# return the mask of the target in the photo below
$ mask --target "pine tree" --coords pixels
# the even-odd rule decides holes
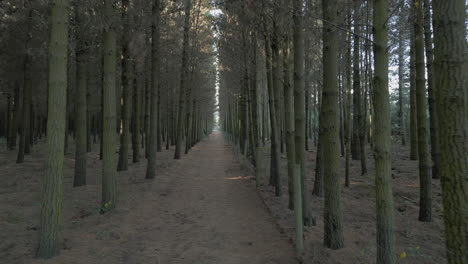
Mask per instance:
[[[117,16],[117,12],[115,4],[115,0],[104,0],[104,15],[107,20],[104,31],[104,41],[103,46],[104,50],[103,77],[103,102],[102,147],[103,166],[102,185],[101,214],[115,208],[117,196],[116,189],[116,156],[115,158],[116,144],[115,129],[116,123],[116,98],[115,93],[116,86],[117,36],[116,30]]]
[[[157,142],[158,112],[157,104],[158,96],[159,77],[160,65],[159,61],[160,49],[159,45],[160,37],[160,0],[154,0],[152,8],[152,36],[151,53],[152,59],[151,66],[152,64],[151,73],[151,87],[147,88],[150,90],[150,100],[147,101],[150,103],[149,128],[149,136],[147,148],[148,157],[148,161],[146,175],[146,179],[154,179],[156,175],[156,164]]]
[[[432,190],[429,147],[428,139],[429,133],[426,111],[427,111],[426,104],[425,74],[424,59],[423,19],[422,0],[414,0],[413,4],[415,19],[414,23],[415,31],[415,60],[416,80],[417,118],[419,169],[420,185],[420,202],[419,221],[431,221],[432,217],[431,209],[432,199],[431,188]]]
[[[76,104],[75,110],[76,122],[75,121],[76,126],[75,169],[74,181],[73,186],[76,187],[86,185],[87,147],[87,77],[87,69],[86,58],[84,52],[85,49],[81,34],[83,29],[82,25],[83,21],[81,17],[80,7],[76,4],[75,9],[75,16],[77,35],[77,42],[75,54],[76,58],[77,76],[78,81],[75,92]]]
[[[375,179],[377,219],[377,259],[376,263],[383,264],[392,264],[396,263],[395,256],[394,215],[394,207],[392,190],[391,167],[391,140],[390,109],[388,85],[388,29],[386,25],[386,20],[388,16],[388,0],[374,0],[373,4],[374,8],[373,14],[374,42],[374,67],[375,71],[374,80],[373,103],[375,116],[374,120],[374,148],[375,170],[376,172]]]
[[[325,197],[324,216],[324,243],[326,247],[333,249],[338,249],[344,247],[342,220],[341,195],[338,170],[339,165],[339,113],[338,96],[339,92],[338,85],[338,35],[336,27],[332,26],[338,22],[337,11],[338,8],[336,0],[322,0],[323,18],[331,24],[324,24],[323,37],[323,86],[322,111],[320,120],[323,131],[323,143],[325,147],[323,150],[324,182]]]
[[[447,251],[447,259],[449,264],[459,264],[468,262],[468,156],[468,96],[467,92],[468,64],[468,49],[465,37],[467,33],[465,23],[466,14],[465,1],[461,0],[444,1],[440,0],[433,0],[434,46],[434,75],[434,86],[436,93],[437,112],[440,131],[441,162],[440,175],[442,186],[445,230]]]
[[[49,55],[49,73],[48,78],[49,82],[48,103],[47,142],[47,149],[46,172],[44,179],[43,187],[40,220],[39,245],[37,253],[38,257],[43,258],[50,258],[59,254],[61,247],[62,239],[61,235],[62,219],[63,177],[64,146],[66,109],[67,69],[69,11],[69,0],[53,0],[51,7],[51,21]]]

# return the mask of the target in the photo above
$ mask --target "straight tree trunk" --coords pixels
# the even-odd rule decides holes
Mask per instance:
[[[86,174],[87,160],[87,106],[87,67],[85,55],[83,49],[85,48],[81,40],[81,22],[82,24],[80,9],[78,5],[75,5],[75,11],[76,27],[78,32],[77,37],[76,53],[77,81],[78,81],[75,92],[76,103],[75,108],[76,125],[75,156],[75,162],[74,181],[73,186],[76,187],[86,185],[86,180],[87,172]]]
[[[433,0],[434,47],[434,67],[434,88],[436,92],[436,99],[441,152],[440,175],[441,179],[444,211],[444,219],[448,264],[455,264],[468,263],[468,155],[468,96],[467,92],[468,64],[468,49],[466,39],[467,30],[465,25],[466,13],[465,1],[461,0],[446,1],[440,0]]]
[[[388,85],[388,30],[387,26],[388,8],[388,0],[374,0],[373,22],[374,34],[374,87],[373,95],[374,115],[374,130],[373,139],[374,143],[375,175],[376,204],[377,226],[377,254],[376,263],[383,264],[392,264],[396,263],[395,241],[394,230],[394,206],[392,189],[391,168],[391,128],[390,109]]]
[[[353,101],[354,99],[353,108],[353,128],[352,151],[352,156],[353,160],[361,160],[361,153],[360,132],[362,120],[361,91],[360,66],[360,37],[358,36],[360,33],[360,26],[356,25],[359,23],[359,16],[360,2],[357,3],[354,10],[354,31],[357,33],[354,35],[353,48]]]
[[[300,166],[301,178],[301,192],[303,224],[305,226],[310,226],[315,225],[310,206],[310,196],[306,179],[305,164],[305,141],[306,139],[305,128],[305,67],[304,62],[305,52],[304,41],[303,14],[302,1],[298,0],[294,0],[293,5],[294,14],[293,18],[294,24],[294,31],[293,35],[294,47],[294,105],[295,127],[295,158],[296,164]]]
[[[137,76],[140,78],[134,78],[134,86],[133,101],[132,105],[133,109],[132,113],[133,115],[132,139],[133,161],[134,163],[138,163],[140,159],[140,121],[141,121],[140,117],[141,111],[140,92],[143,84],[141,76]],[[140,72],[140,70],[137,71]]]
[[[148,161],[146,175],[146,179],[154,179],[156,175],[157,136],[158,116],[158,110],[157,105],[159,84],[160,58],[159,59],[160,49],[159,45],[160,41],[160,0],[153,0],[152,13],[152,39],[151,48],[152,52],[151,74],[151,88],[150,111],[149,143],[147,147],[148,155]]]
[[[432,211],[431,209],[432,199],[431,188],[432,190],[430,158],[428,137],[429,139],[429,131],[426,113],[427,109],[426,104],[427,100],[426,97],[425,74],[424,56],[423,15],[423,11],[422,0],[413,0],[413,5],[415,17],[414,25],[415,29],[415,49],[416,83],[417,110],[418,140],[419,171],[420,183],[420,201],[419,220],[422,221],[428,222],[432,220]]]
[[[12,121],[10,126],[9,137],[10,137],[9,144],[9,150],[13,150],[16,148],[17,138],[17,134],[19,126],[20,106],[20,90],[19,85],[15,84],[14,97],[13,101],[14,105],[13,109],[11,110],[13,111],[12,116]]]
[[[188,55],[189,48],[190,38],[189,34],[190,28],[191,0],[185,0],[185,15],[184,22],[183,45],[182,57],[181,72],[180,82],[179,97],[179,107],[177,117],[176,145],[174,159],[180,159],[182,150],[182,142],[184,135],[185,111],[186,107],[187,89],[188,65]]]
[[[324,204],[324,245],[329,248],[334,249],[338,249],[343,247],[344,243],[342,223],[342,217],[340,179],[338,171],[339,167],[339,110],[338,97],[339,93],[338,80],[338,33],[335,27],[328,25],[323,30],[323,93],[320,122],[323,130],[322,141],[324,145],[323,152],[324,182],[325,197]],[[337,24],[338,4],[336,0],[322,0],[323,18],[333,24]]]
[[[124,29],[122,52],[122,91],[123,98],[122,111],[122,132],[120,136],[120,143],[119,158],[117,170],[120,171],[128,171],[128,159],[130,139],[130,131],[132,111],[132,95],[133,81],[132,76],[133,65],[132,60],[130,57],[130,41],[129,37],[130,31],[130,19],[128,14],[129,4],[129,0],[122,0],[122,21]]]
[[[290,47],[289,49],[290,44],[288,40],[284,47],[284,79],[285,77],[284,86],[284,92],[285,120],[286,142],[286,150],[288,166],[288,206],[290,210],[294,210],[294,177],[296,168],[295,155],[295,130],[294,99],[294,88],[291,84],[289,76],[290,76]],[[302,215],[302,204],[300,208]],[[300,173],[300,166],[298,171],[296,171]],[[301,224],[302,227],[302,221]]]
[[[431,25],[430,4],[429,0],[423,0],[424,18],[423,24],[424,28],[424,38],[426,54],[427,82],[428,92],[429,95],[428,100],[430,119],[429,117],[430,125],[430,140],[432,163],[432,179],[439,179],[440,161],[440,145],[439,132],[437,116],[436,101],[435,103],[436,98],[435,94],[433,76],[434,76],[433,65],[433,42],[432,38]]]
[[[268,79],[268,86],[269,108],[270,119],[271,135],[271,148],[270,171],[270,185],[275,185],[275,192],[276,196],[281,196],[282,194],[281,186],[280,169],[279,163],[280,159],[280,150],[279,129],[277,119],[277,114],[276,112],[274,88],[272,68],[272,52],[270,43],[267,39],[265,42],[266,56],[266,63]]]
[[[404,67],[405,63],[405,59],[404,52],[406,48],[405,43],[404,45],[403,27],[406,24],[400,22],[398,33],[398,84],[398,114],[399,122],[401,137],[401,143],[404,147],[406,144],[406,124],[404,119],[403,106],[403,91],[405,84],[405,75],[404,77],[405,69]],[[404,21],[401,17],[400,20]]]
[[[62,245],[62,238],[61,234],[62,222],[63,177],[64,145],[66,110],[67,66],[67,57],[68,53],[67,48],[68,34],[69,14],[68,10],[69,6],[69,0],[53,0],[51,7],[51,21],[49,55],[49,68],[48,82],[49,86],[48,95],[48,123],[46,171],[43,183],[43,187],[40,218],[38,257],[46,259],[58,255]]]
[[[346,76],[346,106],[345,141],[346,146],[345,167],[345,186],[349,188],[350,182],[350,169],[351,151],[352,129],[351,116],[352,102],[353,102],[352,98],[353,96],[351,92],[351,34],[347,34],[347,43],[348,41],[347,47],[345,72]],[[347,14],[349,27],[347,28],[350,29],[351,14],[351,10],[349,9]]]
[[[117,35],[116,30],[118,18],[115,5],[115,0],[104,0],[104,16],[108,19],[109,23],[104,31],[103,44],[104,51],[103,76],[103,99],[102,142],[103,171],[102,180],[102,188],[101,213],[104,213],[115,208],[117,196],[116,187],[116,161],[115,157],[116,145],[116,94],[116,78],[117,44]]]
[[[418,139],[417,126],[417,110],[416,87],[416,71],[415,48],[415,35],[414,28],[410,28],[410,160],[418,160]],[[410,23],[414,21],[414,13],[413,8],[411,8],[410,17]]]

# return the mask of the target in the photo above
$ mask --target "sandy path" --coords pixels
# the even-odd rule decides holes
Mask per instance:
[[[130,251],[123,257],[124,263],[137,263],[155,258],[159,261],[150,263],[198,263],[202,264],[217,263],[231,264],[238,263],[279,263],[283,264],[295,263],[293,247],[278,230],[273,219],[267,212],[255,191],[249,179],[244,178],[230,147],[226,144],[220,134],[215,134],[196,146],[190,153],[170,168],[168,172],[158,177],[151,185],[151,192],[146,192],[145,200],[151,200],[127,216],[128,223],[124,224],[123,230],[137,228],[133,238],[127,241],[128,247],[142,252],[137,253]]]
[[[130,171],[118,173],[119,195],[117,209],[103,215],[98,214],[100,195],[100,178],[101,164],[96,153],[91,153],[88,169],[88,186],[71,188],[74,163],[71,156],[67,156],[65,174],[65,186],[63,230],[64,245],[60,255],[47,261],[34,258],[37,241],[37,220],[39,215],[40,179],[42,175],[43,158],[38,147],[25,165],[20,166],[14,165],[14,161],[6,159],[8,164],[1,167],[0,172],[7,176],[0,187],[0,225],[4,231],[0,235],[0,263],[93,264],[114,264],[118,263],[133,264],[147,263],[156,264],[283,264],[296,263],[293,247],[279,231],[273,218],[268,212],[255,189],[255,182],[245,175],[230,146],[226,144],[221,134],[215,134],[201,142],[180,160],[172,160],[173,150],[158,153],[158,174],[156,180],[148,181],[144,179],[146,163],[130,164]],[[3,153],[7,158],[9,153]]]

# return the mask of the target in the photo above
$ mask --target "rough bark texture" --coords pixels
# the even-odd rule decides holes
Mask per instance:
[[[423,0],[424,10],[424,19],[423,23],[424,29],[424,38],[426,54],[427,81],[428,95],[429,95],[428,100],[430,119],[429,118],[430,130],[430,140],[432,163],[432,179],[439,179],[440,159],[440,144],[439,133],[436,104],[436,99],[434,87],[433,56],[433,44],[431,26],[430,4],[429,0]]]
[[[151,46],[152,54],[152,60],[151,83],[150,94],[151,92],[150,107],[149,142],[147,146],[148,156],[148,161],[146,175],[146,179],[151,179],[155,178],[156,174],[156,164],[157,142],[158,111],[157,105],[158,93],[160,64],[159,55],[160,50],[159,46],[160,40],[160,0],[154,0],[152,10],[152,48]]]
[[[49,53],[48,98],[47,147],[46,173],[44,178],[43,187],[40,220],[38,257],[43,258],[49,258],[58,254],[62,246],[61,228],[62,222],[63,177],[64,146],[66,110],[67,66],[67,49],[69,14],[68,16],[69,0],[53,0],[51,7],[51,21]]]
[[[440,173],[443,195],[444,217],[448,264],[454,264],[468,263],[468,148],[468,71],[466,33],[465,19],[466,17],[465,0],[446,1],[436,0],[433,3],[434,18],[435,86],[437,101],[437,112],[439,119],[441,155],[441,162]]]
[[[295,0],[293,3],[294,15],[294,28],[295,28],[293,36],[294,40],[294,103],[295,125],[295,154],[296,164],[300,165],[302,196],[302,208],[303,222],[304,226],[310,226],[315,224],[314,221],[309,203],[310,201],[310,194],[306,180],[305,163],[305,142],[306,138],[305,127],[305,69],[304,60],[305,54],[303,20],[302,1]]]
[[[416,86],[416,70],[415,47],[415,35],[414,28],[410,27],[410,160],[418,160],[418,150],[417,115],[417,109]],[[411,7],[410,17],[409,21],[414,22],[414,11]]]
[[[139,162],[140,158],[140,135],[141,119],[140,117],[141,113],[141,109],[140,92],[142,89],[143,84],[142,79],[140,74],[138,80],[134,80],[134,86],[133,101],[132,105],[133,109],[132,114],[133,118],[132,135],[132,150],[133,162],[135,163]]]
[[[280,158],[280,149],[279,130],[278,126],[276,109],[275,104],[275,97],[273,84],[272,69],[272,63],[271,48],[268,41],[266,43],[266,50],[267,56],[266,60],[268,74],[268,91],[270,116],[271,136],[271,156],[270,169],[270,183],[274,183],[275,187],[275,192],[276,196],[281,196],[282,192],[281,187],[280,168],[279,164]]]
[[[85,62],[86,58],[84,57],[83,48],[79,36],[78,39],[76,55],[77,73],[77,78],[78,82],[76,87],[75,96],[76,100],[75,113],[76,134],[75,141],[75,162],[74,181],[73,186],[76,187],[86,185],[87,148],[87,66]],[[79,7],[75,5],[76,11],[76,15],[77,27],[79,27],[81,20],[80,21]]]
[[[403,146],[406,145],[406,128],[403,109],[404,104],[403,99],[403,90],[405,86],[405,75],[404,77],[405,69],[404,67],[405,63],[405,59],[404,52],[406,48],[404,43],[403,28],[406,24],[402,18],[400,18],[398,33],[398,73],[398,116],[400,129],[401,143]]]
[[[345,160],[345,186],[349,188],[350,182],[350,171],[351,149],[352,132],[351,115],[352,103],[351,82],[351,34],[348,34],[347,39],[348,40],[346,58],[346,68],[345,72],[346,76],[346,106],[345,129],[345,143],[346,147]],[[348,23],[351,19],[351,12],[352,11],[348,10]]]
[[[342,216],[340,182],[340,178],[338,173],[339,165],[339,112],[338,97],[339,93],[338,80],[338,35],[336,27],[326,25],[323,29],[323,81],[322,116],[321,120],[323,132],[323,143],[325,147],[323,151],[324,181],[325,198],[324,205],[324,243],[326,247],[333,249],[338,249],[343,247],[344,243],[342,223]],[[334,24],[337,22],[337,0],[323,0],[322,3],[324,19]]]
[[[124,31],[122,38],[123,45],[122,48],[122,95],[123,102],[122,107],[122,131],[120,137],[120,144],[118,166],[117,171],[128,171],[128,158],[130,138],[130,131],[132,107],[133,80],[131,75],[133,68],[130,56],[130,38],[129,40],[130,29],[128,12],[129,6],[129,0],[122,0],[122,20]]]
[[[431,177],[431,172],[429,146],[429,129],[427,120],[427,116],[425,80],[424,51],[423,26],[423,19],[422,0],[414,0],[413,6],[415,17],[414,25],[415,29],[415,46],[416,80],[417,114],[418,136],[419,175],[420,179],[420,200],[419,221],[431,221],[432,216],[431,211],[432,198],[431,193],[432,186]]]
[[[181,75],[180,79],[179,100],[179,105],[177,122],[176,141],[176,147],[174,157],[174,159],[180,159],[182,150],[182,141],[184,137],[185,112],[186,106],[187,90],[188,64],[188,53],[190,38],[189,36],[190,26],[191,0],[186,0],[185,3],[184,33],[183,34],[183,50],[182,54]]]
[[[359,18],[359,11],[360,7],[359,4],[355,4],[354,15],[354,29],[355,33],[353,43],[353,129],[352,127],[353,134],[351,147],[352,157],[353,160],[361,160],[361,153],[360,132],[362,120],[362,113],[361,100],[362,96],[361,91],[360,64],[360,37],[357,35],[360,34],[360,26],[357,26]]]
[[[290,210],[294,210],[294,198],[295,200],[294,191],[294,179],[296,163],[295,160],[295,142],[294,105],[294,88],[291,84],[289,76],[290,76],[290,69],[289,64],[290,54],[289,43],[286,43],[286,47],[284,50],[284,70],[285,68],[284,74],[285,78],[284,87],[285,125],[286,137],[286,147],[288,166],[288,187],[289,199],[288,206]],[[299,209],[302,210],[302,207]]]
[[[115,94],[116,84],[116,71],[117,41],[116,26],[117,14],[114,0],[104,0],[105,7],[104,13],[110,24],[105,28],[104,35],[104,41],[103,45],[104,49],[103,80],[103,114],[102,137],[102,148],[103,166],[102,185],[101,214],[115,208],[117,195],[116,190],[116,161],[115,157],[116,143],[115,130],[116,132],[116,98]]]
[[[390,109],[388,85],[388,30],[386,22],[388,15],[388,0],[374,0],[373,24],[374,42],[374,70],[375,68],[373,99],[375,122],[374,139],[375,177],[376,201],[377,229],[377,258],[376,263],[383,264],[392,264],[396,263],[395,241],[394,230],[394,207],[391,183],[391,136]]]

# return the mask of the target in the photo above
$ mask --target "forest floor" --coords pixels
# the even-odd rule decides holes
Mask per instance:
[[[317,225],[305,228],[305,264],[359,264],[376,263],[376,215],[374,178],[375,172],[373,153],[368,145],[366,151],[366,158],[368,171],[367,175],[361,175],[361,160],[350,161],[350,175],[351,183],[349,188],[344,188],[345,162],[344,156],[340,158],[339,174],[343,176],[341,180],[342,188],[341,192],[344,238],[345,247],[339,250],[331,250],[323,247],[323,238],[324,198],[311,195],[311,201],[312,213],[316,219]],[[392,169],[394,204],[396,250],[398,254],[398,263],[407,264],[441,264],[446,263],[442,199],[441,193],[440,180],[432,179],[432,198],[433,222],[418,222],[419,206],[419,176],[418,161],[410,160],[409,155],[409,146],[404,147],[399,143],[394,142],[392,152]],[[284,188],[282,197],[275,197],[273,188],[268,185],[269,173],[264,173],[265,177],[262,181],[263,185],[259,191],[266,205],[284,233],[293,241],[294,235],[294,212],[288,209],[287,180],[287,159],[283,153],[281,166],[282,180]],[[306,152],[307,159],[306,167],[308,190],[312,192],[315,175],[315,165],[316,153],[315,148]],[[246,159],[238,156],[244,168],[253,174],[253,169]],[[270,164],[268,159],[263,162],[268,170]]]
[[[293,212],[287,209],[287,190],[281,198],[274,196],[273,189],[265,184],[256,192],[253,170],[245,158],[240,157],[218,132],[201,142],[180,160],[172,160],[173,149],[158,153],[158,177],[152,181],[144,180],[146,161],[129,165],[129,172],[118,172],[119,196],[117,209],[103,215],[99,214],[100,197],[101,165],[98,155],[99,145],[94,145],[88,159],[88,186],[72,188],[74,158],[72,147],[66,156],[65,165],[65,186],[63,230],[64,241],[61,255],[48,261],[35,259],[34,255],[37,244],[37,230],[40,205],[40,184],[44,171],[44,144],[35,145],[31,155],[27,156],[24,164],[15,165],[16,151],[6,151],[3,146],[0,154],[0,263],[52,263],[62,264],[85,263],[89,264],[98,263],[215,264],[283,264],[296,263],[292,241],[293,233]],[[323,247],[323,198],[312,196],[311,202],[317,226],[305,228],[306,248],[304,263],[343,264],[375,263],[376,246],[375,239],[375,201],[373,177],[374,169],[372,154],[368,151],[368,174],[360,177],[360,161],[352,161],[351,187],[342,189],[345,248],[338,250],[330,250]],[[397,251],[404,258],[399,258],[399,263],[446,263],[445,256],[440,188],[438,180],[433,180],[433,223],[424,223],[417,221],[419,189],[417,161],[410,161],[408,149],[395,146],[393,157],[396,235]],[[310,150],[307,154],[307,174],[314,175],[315,152]],[[283,183],[286,187],[286,160],[283,155],[282,164]],[[309,188],[313,188],[313,177],[309,177]],[[344,175],[344,158],[339,171]],[[261,183],[269,182],[266,177]]]
[[[97,152],[90,153],[88,163],[88,186],[71,188],[74,162],[72,153],[65,156],[65,188],[63,228],[64,244],[60,256],[47,261],[34,259],[37,242],[37,230],[40,205],[40,184],[44,169],[44,144],[35,146],[31,155],[20,165],[15,164],[16,151],[3,151],[0,155],[0,227],[0,263],[46,263],[69,264],[77,263],[98,264],[116,263],[193,264],[238,264],[242,263],[265,264],[288,264],[297,263],[293,246],[279,230],[277,225],[257,193],[253,181],[243,171],[230,146],[226,144],[221,134],[216,133],[193,148],[190,153],[179,160],[172,160],[173,151],[164,151],[158,154],[158,174],[155,180],[149,181],[144,179],[146,164],[144,160],[137,164],[130,164],[129,171],[118,173],[119,197],[116,209],[103,215],[98,214],[101,193],[100,184],[101,165]]]

